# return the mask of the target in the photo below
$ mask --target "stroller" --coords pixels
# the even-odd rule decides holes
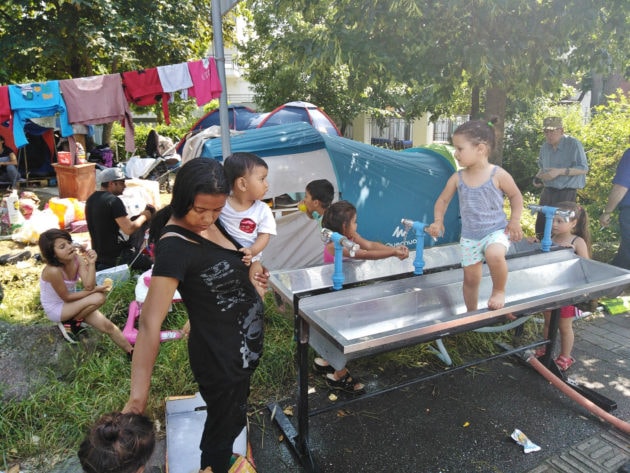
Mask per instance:
[[[128,177],[152,180],[160,182],[160,191],[167,192],[171,192],[170,174],[175,173],[181,162],[181,157],[176,151],[177,144],[174,144],[171,138],[159,135],[155,130],[151,130],[148,135],[145,147],[146,157],[142,158],[135,156],[129,159],[125,167],[125,173]]]

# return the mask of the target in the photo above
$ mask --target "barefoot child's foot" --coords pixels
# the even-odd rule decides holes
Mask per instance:
[[[497,310],[503,308],[505,304],[505,291],[499,291],[493,290],[492,294],[488,301],[488,308],[492,310]]]

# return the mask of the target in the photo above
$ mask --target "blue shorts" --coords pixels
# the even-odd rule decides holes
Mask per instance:
[[[507,251],[510,245],[508,236],[503,229],[491,233],[480,240],[461,238],[460,242],[462,254],[462,266],[464,267],[485,261],[485,251],[489,245],[496,243],[504,245]]]

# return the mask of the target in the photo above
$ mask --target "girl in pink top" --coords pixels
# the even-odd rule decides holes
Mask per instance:
[[[409,249],[405,246],[388,246],[382,243],[368,240],[359,235],[357,231],[357,211],[352,203],[342,200],[331,205],[326,211],[322,219],[322,228],[326,228],[342,235],[355,243],[359,244],[360,248],[352,257],[344,247],[344,256],[362,260],[375,260],[396,257],[402,260],[409,256]],[[352,377],[346,367],[336,371],[325,359],[317,356],[314,360],[314,370],[326,375],[326,382],[329,387],[345,391],[354,394],[363,394],[365,385]],[[326,246],[324,252],[325,262],[334,261],[334,243],[330,242]]]
[[[40,279],[40,299],[47,317],[52,321],[57,323],[81,319],[96,329],[110,336],[114,343],[128,354],[132,354],[132,347],[123,335],[119,328],[99,311],[106,299],[106,294],[112,286],[97,286],[95,275],[96,252],[92,250],[82,251],[79,255],[68,231],[56,229],[50,229],[41,234],[39,240],[39,246],[42,258],[47,263],[42,272]],[[80,280],[84,288],[77,290],[76,285]]]

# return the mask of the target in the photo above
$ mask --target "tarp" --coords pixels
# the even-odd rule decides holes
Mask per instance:
[[[52,164],[56,158],[55,146],[54,129],[42,127],[28,120],[23,128],[29,142],[27,145],[18,150],[16,149],[13,138],[13,132],[12,128],[3,124],[0,125],[0,134],[4,137],[6,145],[15,151],[18,158],[19,169],[22,177],[26,177],[27,170],[30,177],[51,176],[55,174]]]
[[[414,250],[417,236],[411,232],[406,235],[400,221],[404,218],[431,223],[433,219],[433,209],[435,202],[453,171],[453,167],[443,155],[430,150],[406,153],[379,148],[340,137],[323,134],[304,122],[245,131],[231,138],[232,152],[245,151],[256,153],[268,163],[270,188],[265,198],[271,198],[285,193],[292,194],[303,193],[307,183],[314,179],[329,179],[342,198],[351,202],[358,208],[358,232],[365,238],[393,245],[404,243]],[[456,197],[451,203],[445,217],[445,236],[436,242],[425,235],[425,246],[458,241],[460,232],[459,206]],[[222,160],[221,138],[207,139],[202,148],[201,157]],[[291,235],[281,235],[282,219],[278,219],[278,236],[271,239],[281,243],[280,248],[285,248],[283,238],[291,239]],[[266,248],[264,259],[268,256]]]

